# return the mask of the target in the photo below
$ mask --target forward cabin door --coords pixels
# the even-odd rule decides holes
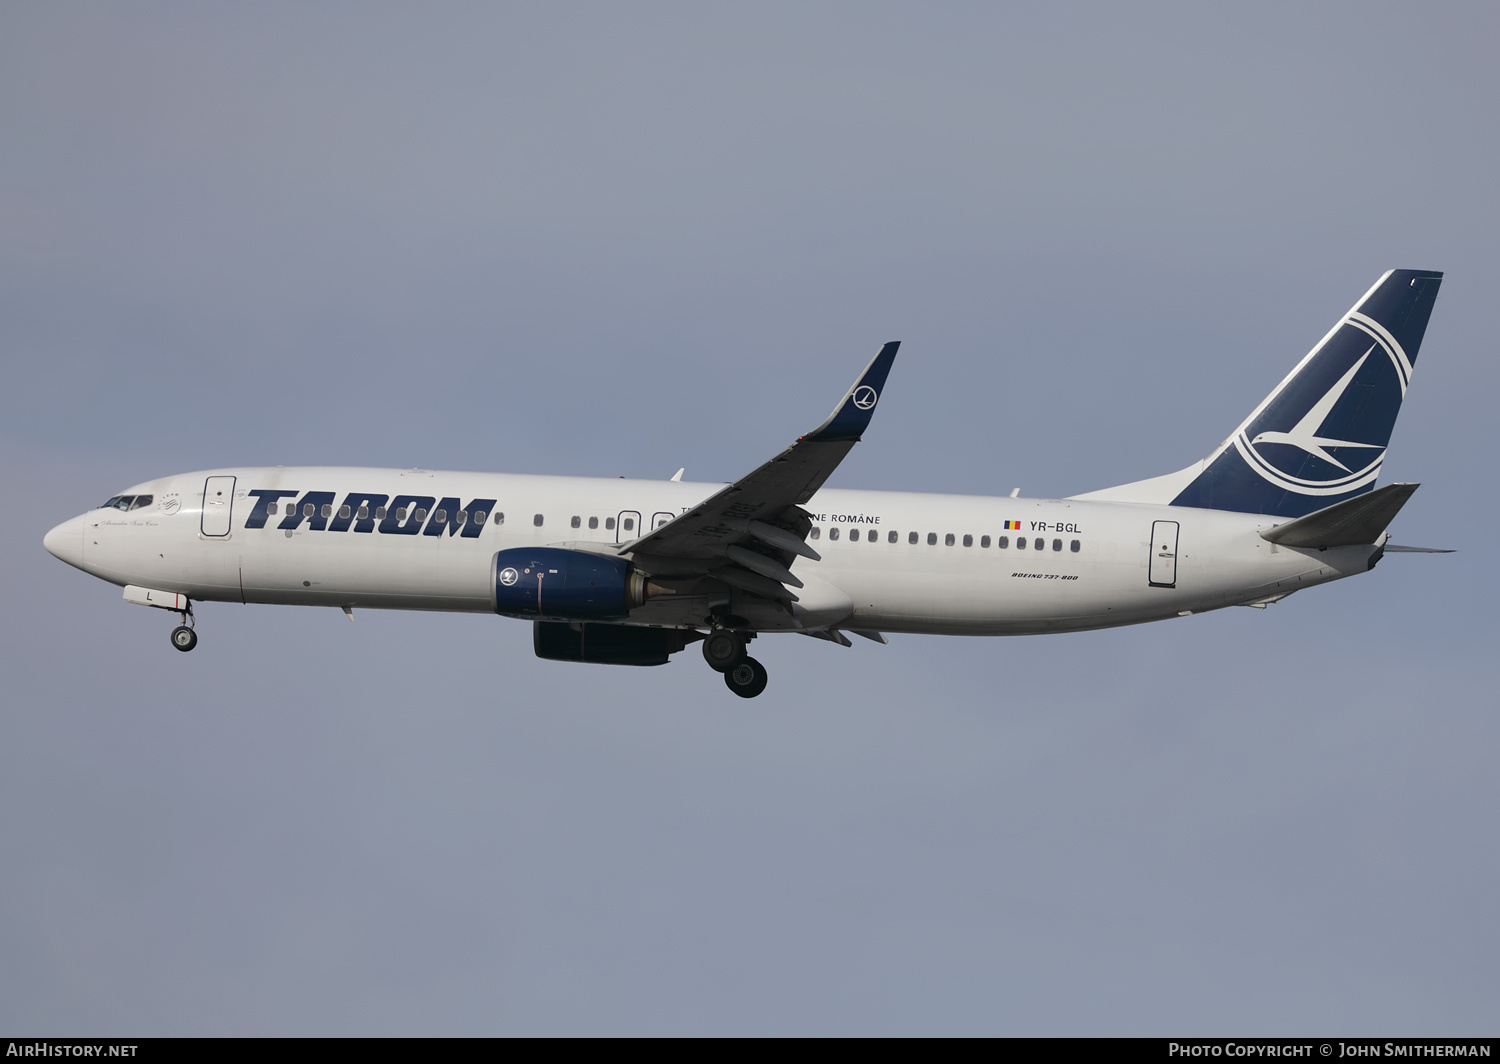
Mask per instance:
[[[1152,526],[1152,540],[1150,545],[1149,578],[1150,587],[1175,588],[1178,545],[1179,523],[1174,521],[1155,521]]]
[[[232,476],[218,476],[206,478],[200,527],[203,535],[209,537],[226,537],[230,531],[233,500],[236,478]]]

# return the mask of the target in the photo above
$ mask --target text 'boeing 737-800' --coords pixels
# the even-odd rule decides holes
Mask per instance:
[[[820,426],[732,484],[524,475],[328,467],[232,468],[181,474],[141,483],[47,532],[44,547],[59,559],[124,589],[125,600],[181,614],[170,642],[184,652],[196,646],[193,601],[363,608],[488,612],[530,621],[539,658],[618,665],[659,665],[695,641],[734,693],[751,698],[766,688],[767,672],[746,648],[761,633],[798,633],[848,646],[847,632],[885,644],[887,633],[1014,635],[1076,631],[1166,619],[1234,605],[1263,606],[1308,587],[1369,571],[1389,551],[1387,527],[1418,485],[1375,485],[1440,284],[1441,273],[1393,269],[1379,280],[1221,445],[1200,462],[1164,476],[1058,500],[842,490],[823,485],[870,424],[900,345],[887,342]]]

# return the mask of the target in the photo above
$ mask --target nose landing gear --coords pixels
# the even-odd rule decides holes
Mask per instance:
[[[176,649],[183,652],[191,651],[197,645],[198,639],[195,630],[191,604],[189,600],[185,609],[179,612],[183,622],[173,629],[169,637],[172,645]]]

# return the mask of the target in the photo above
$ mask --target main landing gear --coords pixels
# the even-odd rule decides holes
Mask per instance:
[[[191,602],[187,602],[187,609],[180,611],[182,623],[173,629],[170,635],[170,640],[173,647],[179,651],[186,652],[193,650],[199,640],[195,631]]]
[[[763,692],[768,682],[768,673],[764,666],[754,658],[746,656],[723,674],[726,686],[737,695],[743,698],[753,698]]]
[[[744,698],[752,698],[763,692],[767,684],[768,674],[764,666],[746,653],[747,639],[737,632],[722,628],[713,629],[704,639],[702,649],[705,660],[710,667],[723,674],[726,686],[737,695]]]

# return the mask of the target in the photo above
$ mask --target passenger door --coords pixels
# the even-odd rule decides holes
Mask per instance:
[[[216,476],[206,478],[200,526],[202,534],[207,537],[226,537],[230,534],[233,501],[236,478],[232,476]]]
[[[1150,587],[1175,588],[1178,547],[1179,523],[1175,521],[1155,521],[1152,526],[1152,539],[1150,544],[1149,579]]]

